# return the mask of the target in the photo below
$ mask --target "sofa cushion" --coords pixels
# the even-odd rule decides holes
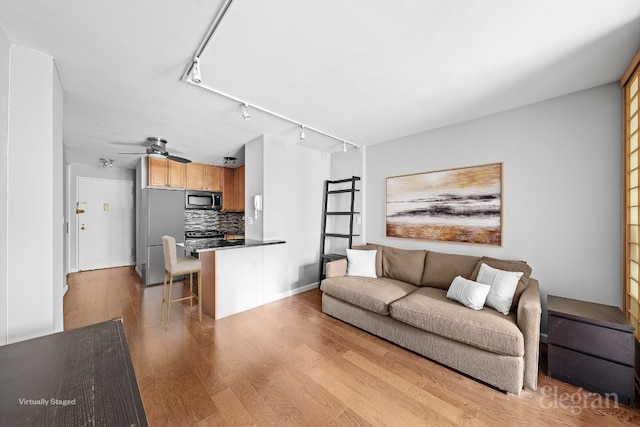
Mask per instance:
[[[478,262],[482,258],[474,256],[441,253],[429,251],[426,257],[424,272],[421,282],[421,286],[434,287],[447,290],[456,276],[461,276],[464,278],[474,280],[471,276]]]
[[[389,247],[385,246],[383,250],[383,276],[389,278],[406,282],[418,286],[420,285],[423,273],[427,251],[425,250],[408,250]]]
[[[396,300],[405,296],[418,288],[402,281],[385,278],[379,278],[375,279],[355,276],[345,276],[343,277],[336,277],[323,280],[320,288],[323,292],[357,306],[374,312],[383,315],[389,315],[389,304]]]
[[[377,250],[376,259],[376,274],[379,278],[383,276],[382,259],[383,246],[376,244],[368,244],[364,245],[353,246],[352,249],[357,250]]]
[[[520,357],[524,355],[524,338],[516,323],[515,312],[505,316],[494,310],[484,310],[474,311],[446,298],[446,291],[440,289],[428,287],[422,287],[409,295],[392,303],[389,308],[390,316],[395,319],[423,330],[498,354]]]
[[[504,260],[488,257],[482,257],[477,263],[471,276],[470,279],[475,281],[477,278],[481,264],[484,263],[491,267],[505,271],[522,272],[523,274],[520,278],[513,297],[511,307],[512,312],[516,309],[521,295],[529,282],[532,269],[525,261],[508,260]]]

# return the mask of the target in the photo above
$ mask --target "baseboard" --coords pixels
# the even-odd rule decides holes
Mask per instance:
[[[270,296],[265,299],[263,303],[265,304],[276,301],[282,299],[320,287],[318,282],[314,282],[314,283],[297,288],[278,294]]]

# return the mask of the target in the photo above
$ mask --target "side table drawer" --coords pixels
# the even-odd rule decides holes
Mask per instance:
[[[548,322],[548,334],[549,344],[555,344],[595,356],[630,366],[634,366],[634,335],[627,332],[594,325],[554,316],[550,316]]]
[[[628,405],[633,402],[634,394],[634,371],[633,367],[619,364],[549,344],[548,349],[548,376],[563,380],[575,385],[600,393],[614,393],[618,395],[619,401]]]

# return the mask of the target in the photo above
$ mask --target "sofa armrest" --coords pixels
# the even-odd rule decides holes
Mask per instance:
[[[533,390],[537,389],[539,355],[540,327],[542,309],[540,297],[539,282],[535,279],[530,279],[529,283],[523,292],[520,298],[517,309],[517,325],[523,334],[525,351],[524,358],[525,365],[524,376],[524,386]]]
[[[326,263],[326,278],[337,277],[345,276],[347,271],[347,259],[339,259]]]

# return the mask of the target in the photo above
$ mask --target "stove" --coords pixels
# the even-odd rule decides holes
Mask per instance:
[[[218,230],[195,230],[191,231],[185,231],[185,240],[196,239],[220,239],[224,237],[224,233]]]
[[[200,249],[208,247],[214,245],[218,242],[222,241],[224,237],[224,233],[218,230],[195,230],[191,231],[185,231],[185,247],[193,249]]]

